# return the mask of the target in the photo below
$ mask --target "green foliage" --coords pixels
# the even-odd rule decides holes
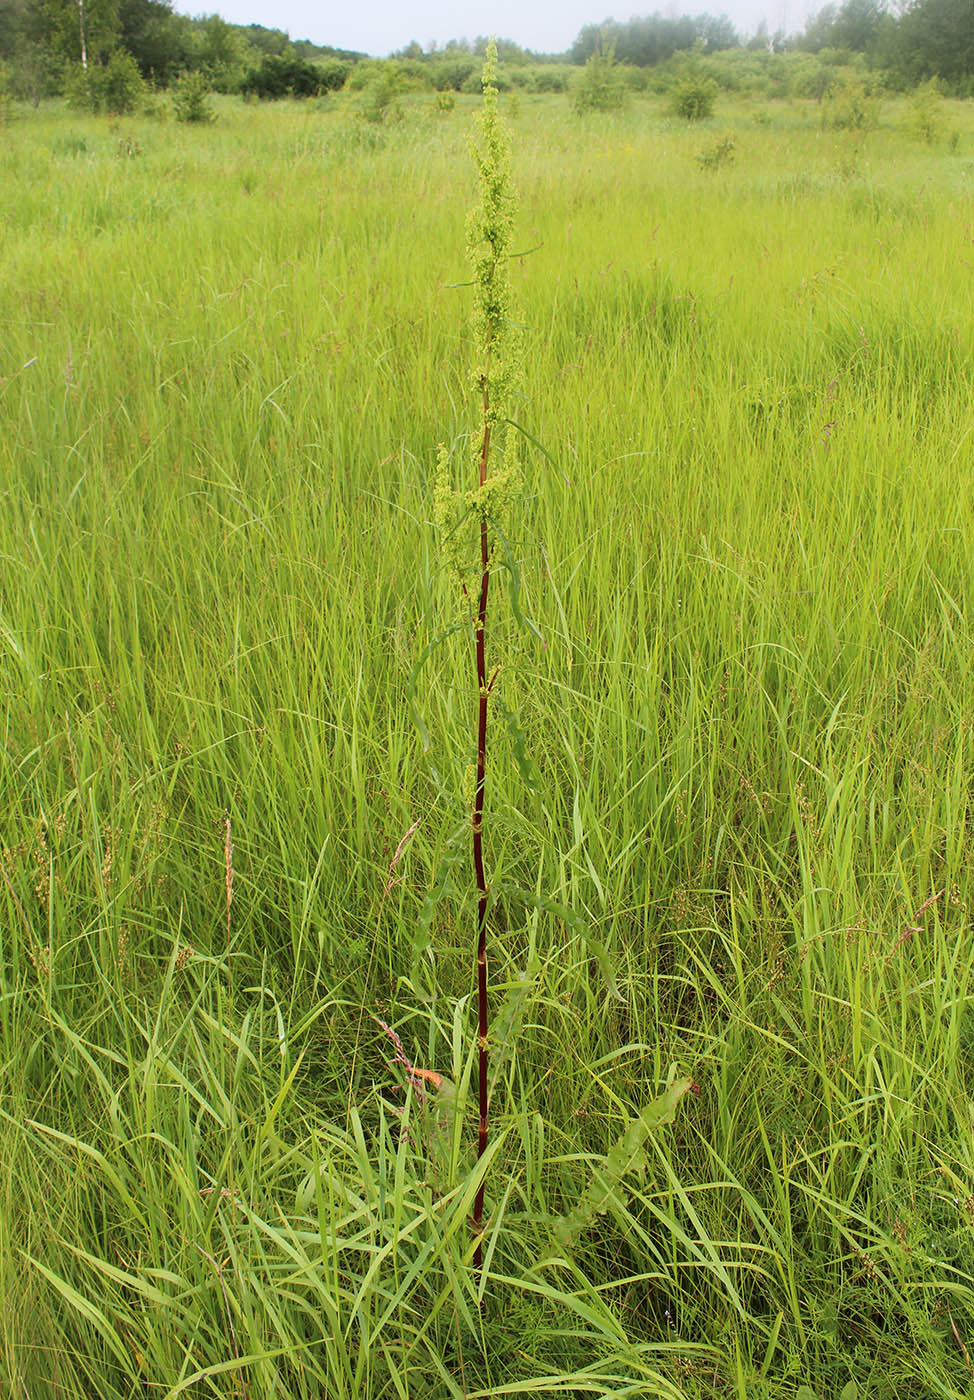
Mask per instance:
[[[611,47],[621,62],[638,66],[653,66],[668,61],[674,54],[700,49],[704,54],[734,48],[740,44],[740,39],[731,22],[723,15],[718,18],[707,14],[673,17],[658,12],[642,18],[634,17],[627,22],[610,21],[584,26],[571,48],[571,60],[577,64],[583,63],[604,47]]]
[[[78,132],[68,131],[66,132],[59,132],[52,142],[51,150],[56,156],[79,156],[88,154],[90,149],[88,137]]]
[[[507,262],[513,233],[510,140],[499,113],[496,59],[489,50],[483,73],[483,103],[477,119],[480,135],[475,154],[480,181],[480,200],[468,219],[467,237],[468,255],[474,278],[474,307],[473,328],[478,362],[472,372],[479,396],[485,388],[490,405],[488,422],[491,427],[505,420],[521,373],[520,334],[514,315]]]
[[[360,92],[375,85],[386,86],[396,96],[412,91],[429,90],[429,69],[421,63],[398,60],[370,60],[358,64],[349,72],[345,86],[352,92]]]
[[[588,59],[580,77],[572,88],[572,105],[577,113],[618,111],[625,105],[627,98],[627,86],[620,66],[615,61],[614,49],[610,47],[596,49]]]
[[[833,81],[823,102],[821,120],[824,128],[832,130],[857,131],[870,131],[875,129],[879,122],[880,100],[862,80],[854,76],[845,76]]]
[[[10,90],[8,73],[4,64],[0,62],[0,127],[7,125],[13,120],[14,113],[13,96]]]
[[[321,93],[338,91],[343,88],[354,65],[345,60],[337,58],[316,60],[316,65],[319,77],[320,89]]]
[[[358,106],[359,114],[368,122],[374,125],[380,125],[401,119],[402,111],[396,99],[402,88],[394,74],[387,74],[377,78],[362,91]]]
[[[689,72],[677,79],[670,90],[669,109],[672,114],[688,122],[695,122],[709,119],[713,114],[718,89],[713,79],[694,71]]]
[[[317,96],[324,92],[342,87],[350,70],[346,65],[335,61],[320,65],[292,56],[268,54],[263,57],[259,66],[250,70],[241,84],[241,92],[250,93],[263,100],[279,100],[287,97],[302,98]]]
[[[847,53],[865,53],[876,48],[888,19],[888,10],[883,0],[846,0],[839,6],[831,4],[823,6],[809,21],[800,42],[803,48],[813,53],[826,49]]]
[[[75,68],[67,86],[69,99],[74,107],[96,113],[106,113],[112,115],[126,115],[138,110],[145,96],[145,88],[136,63],[132,56],[123,50],[116,50],[105,64],[91,64],[87,69]]]
[[[974,93],[974,13],[968,0],[916,0],[892,11],[877,0],[845,0],[845,4],[822,6],[800,36],[771,35],[764,25],[745,46],[726,17],[654,15],[584,27],[571,49],[572,67],[529,52],[506,40],[500,46],[499,90],[566,91],[577,68],[604,47],[613,47],[628,88],[664,90],[667,70],[677,61],[695,52],[722,89],[772,96],[823,96],[829,68],[851,67],[861,74],[882,71],[891,90],[907,90],[935,75],[954,97]],[[411,44],[392,60],[372,60],[359,53],[297,39],[260,25],[233,25],[214,14],[191,17],[173,11],[170,0],[85,0],[82,12],[77,0],[6,0],[0,7],[0,52],[10,70],[8,86],[16,99],[34,102],[62,91],[64,78],[74,63],[106,63],[117,47],[133,56],[144,79],[155,85],[170,86],[182,71],[202,69],[216,92],[236,92],[260,70],[264,57],[301,65],[315,63],[323,72],[315,85],[300,67],[282,81],[280,72],[267,71],[260,81],[265,96],[310,95],[332,90],[351,76],[359,90],[370,85],[380,68],[394,71],[413,88],[478,92],[478,59],[487,41],[452,41],[439,51]]]
[[[211,90],[225,93],[239,91],[245,72],[249,51],[242,38],[240,27],[229,24],[218,15],[208,15],[199,20],[194,32],[195,46],[193,69],[204,74]]]
[[[205,76],[201,71],[186,73],[172,89],[172,99],[173,113],[177,121],[187,124],[210,124],[217,117],[210,101],[210,89]]]
[[[534,92],[541,93],[555,92],[560,93],[568,91],[570,86],[572,75],[571,70],[563,65],[543,65],[533,69],[531,86]]]
[[[426,528],[438,438],[451,446],[456,489],[472,486],[466,289],[456,255],[472,179],[465,143],[424,96],[390,139],[345,109],[225,102],[211,129],[124,119],[143,154],[118,160],[119,129],[46,102],[4,130],[0,148],[0,593],[0,1065],[0,1394],[40,1400],[158,1396],[305,1400],[509,1395],[667,1400],[853,1400],[968,1396],[974,1292],[974,970],[970,954],[974,495],[966,489],[974,368],[963,163],[907,138],[905,97],[868,138],[823,138],[814,101],[776,102],[722,97],[715,132],[654,117],[579,123],[562,97],[522,102],[514,167],[525,197],[506,265],[531,342],[523,363],[531,430],[548,448],[504,532],[543,649],[518,626],[500,587],[492,650],[504,664],[491,695],[491,1171],[481,1299],[471,1269],[476,1047],[469,1032],[471,900],[463,866],[442,868],[471,827],[456,791],[470,755],[470,614]],[[645,1145],[648,1166],[561,1251],[551,1233],[665,1081],[677,1062],[700,1088]],[[437,783],[402,698],[431,617],[460,624],[422,673],[422,706],[443,758]],[[456,1109],[406,1083],[371,1015],[395,1026],[412,1061],[453,1081]],[[408,987],[413,938],[427,904],[435,985],[424,1003]],[[697,175],[693,157],[726,131],[739,140],[731,178]],[[526,790],[503,711],[515,711],[539,792]],[[740,55],[748,83],[789,67],[791,55]],[[974,107],[944,103],[966,149],[974,140]],[[225,812],[232,819],[232,899],[227,933]],[[498,537],[491,588],[508,576]]]
[[[465,461],[464,484],[458,487],[453,480],[452,451],[441,445],[438,458],[434,516],[453,566],[461,580],[480,571],[477,542],[481,517],[506,530],[509,509],[521,486],[518,436],[510,421],[522,374],[520,329],[514,308],[507,263],[513,231],[510,140],[498,110],[496,50],[489,48],[482,75],[483,105],[478,115],[479,139],[475,151],[480,184],[480,201],[468,218],[467,241],[474,291],[473,334],[476,358],[472,376],[484,415],[482,431],[473,435]],[[496,450],[483,464],[487,476],[480,482],[484,443]]]
[[[105,65],[116,49],[119,33],[119,0],[85,0],[82,6],[78,0],[46,0],[46,3],[24,6],[24,16],[26,32],[52,53],[60,65]]]
[[[515,321],[509,266],[513,228],[510,139],[498,109],[497,46],[492,39],[487,46],[482,73],[483,101],[477,117],[478,135],[473,148],[479,176],[479,197],[467,221],[467,251],[473,277],[474,383],[479,414],[461,483],[455,483],[450,450],[440,444],[434,493],[434,517],[448,557],[460,582],[469,617],[476,687],[469,710],[474,720],[474,763],[463,799],[472,816],[472,888],[478,905],[472,940],[477,978],[478,1160],[486,1166],[489,1137],[489,1009],[488,954],[493,948],[484,828],[490,700],[497,672],[488,680],[488,645],[495,636],[493,612],[489,614],[490,580],[500,560],[509,573],[511,612],[521,621],[519,571],[506,538],[508,508],[521,492],[520,444],[511,415],[513,400],[523,377],[520,328]],[[472,1226],[478,1235],[472,1263],[478,1283],[482,1280],[485,1183],[482,1179],[475,1197]]]
[[[931,79],[929,82],[918,87],[910,99],[907,120],[907,129],[914,138],[930,145],[946,137],[947,127],[943,98],[936,79]]]
[[[646,1144],[652,1133],[665,1125],[673,1122],[679,1101],[692,1088],[690,1079],[675,1079],[663,1095],[648,1104],[628,1126],[603,1159],[593,1167],[591,1181],[568,1214],[558,1219],[552,1228],[556,1244],[562,1249],[570,1249],[583,1232],[596,1222],[599,1216],[610,1213],[617,1217],[624,1232],[628,1223],[629,1179],[641,1179],[648,1165]]]
[[[834,69],[819,58],[808,54],[795,54],[787,90],[791,95],[801,98],[810,98],[820,102],[826,96],[834,79]]]
[[[127,133],[119,137],[116,146],[116,154],[119,159],[136,159],[144,155],[144,147],[135,137]]]
[[[908,84],[936,76],[960,95],[970,96],[974,90],[974,7],[966,0],[914,0],[906,9],[889,40],[889,64]]]
[[[118,15],[118,41],[135,59],[144,78],[152,83],[169,86],[181,72],[197,65],[202,46],[200,36],[206,21],[193,21],[182,15],[175,15],[167,0],[120,0]],[[241,42],[239,49],[244,52],[247,46]]]
[[[480,94],[482,90],[482,73],[478,71],[470,75],[464,82],[461,90],[468,94]],[[498,69],[495,75],[494,83],[498,92],[503,93],[509,92],[513,85],[512,79],[509,72]]]
[[[429,80],[434,88],[439,91],[451,90],[456,92],[465,90],[465,84],[472,78],[479,79],[480,66],[473,56],[458,56],[431,62],[428,69]]]
[[[116,115],[130,114],[136,110],[144,96],[144,86],[135,60],[125,50],[116,50],[104,66],[90,71],[90,76],[95,108]]]
[[[713,172],[735,164],[736,140],[733,135],[724,135],[713,145],[698,153],[696,159],[702,169]]]

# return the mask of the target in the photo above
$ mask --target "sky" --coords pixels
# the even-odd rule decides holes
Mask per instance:
[[[540,52],[564,52],[584,25],[613,17],[624,21],[633,14],[666,13],[727,13],[740,31],[752,34],[763,17],[772,31],[781,28],[790,31],[802,28],[809,13],[820,7],[812,0],[693,0],[677,5],[668,0],[622,0],[614,10],[610,0],[468,0],[350,0],[343,4],[313,0],[214,0],[203,7],[177,0],[176,9],[187,13],[216,12],[231,23],[256,23],[285,30],[294,38],[384,56],[415,40],[423,44],[493,33]]]

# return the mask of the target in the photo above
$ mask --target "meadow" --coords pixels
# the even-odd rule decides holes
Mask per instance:
[[[345,94],[315,104],[222,102],[210,128],[145,116],[110,122],[47,103],[0,127],[0,1390],[13,1397],[395,1400],[523,1395],[664,1397],[668,1400],[876,1400],[974,1396],[974,982],[971,941],[974,550],[974,109],[946,103],[956,140],[926,145],[909,133],[906,101],[888,101],[873,132],[824,131],[815,102],[721,102],[709,123],[680,123],[648,96],[616,115],[576,116],[563,96],[505,98],[518,192],[516,284],[525,329],[524,444],[525,493],[510,526],[524,603],[544,646],[497,591],[487,841],[491,875],[492,1101],[483,1270],[472,1269],[476,1117],[472,882],[465,789],[476,687],[466,634],[448,632],[459,606],[431,517],[436,451],[476,428],[464,230],[476,183],[468,146],[475,98],[444,112],[426,95],[371,123]],[[695,1083],[581,1230],[561,1228],[646,1106],[683,1074]],[[455,1082],[450,1105],[409,1085],[381,1020],[397,1032],[407,1058]]]

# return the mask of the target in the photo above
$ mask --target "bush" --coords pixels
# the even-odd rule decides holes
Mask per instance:
[[[478,68],[462,84],[461,92],[480,95],[482,91],[482,77]],[[510,91],[512,86],[509,74],[498,73],[494,84],[499,92],[505,93]]]
[[[605,112],[621,110],[629,96],[622,69],[616,64],[613,49],[603,50],[596,50],[588,59],[572,94],[572,104],[577,113],[583,113],[595,111]]]
[[[570,73],[566,66],[540,65],[533,70],[533,87],[535,92],[540,93],[552,92],[559,93],[566,92],[570,84]]]
[[[832,70],[812,55],[794,55],[790,88],[791,94],[800,98],[809,98],[820,102],[825,98],[834,79]]]
[[[623,63],[620,67],[620,72],[628,90],[632,92],[644,93],[649,89],[650,75],[648,68]]]
[[[367,60],[356,63],[351,69],[345,85],[348,90],[360,92],[377,85],[386,84],[398,95],[407,91],[427,89],[431,86],[431,73],[427,64],[411,60]]]
[[[205,76],[198,70],[183,75],[172,91],[173,112],[177,121],[189,124],[206,124],[215,120],[215,114],[209,101],[209,87]]]
[[[717,85],[713,79],[695,74],[688,74],[677,82],[671,90],[670,109],[673,115],[690,122],[704,120],[712,116],[717,93]]]
[[[943,100],[935,78],[927,83],[917,88],[910,101],[907,122],[908,131],[916,139],[932,145],[946,135],[946,125]]]
[[[720,139],[712,146],[699,153],[695,159],[702,169],[713,172],[734,164],[736,144],[735,138],[730,134]]]
[[[97,88],[98,109],[114,115],[126,115],[136,110],[144,96],[144,85],[136,60],[126,51],[120,49],[113,54],[106,65],[94,71]]]
[[[879,107],[878,98],[868,90],[862,80],[852,75],[833,82],[823,103],[822,124],[825,129],[863,131],[873,130],[878,125]]]
[[[145,87],[135,60],[126,50],[116,50],[106,64],[92,64],[86,70],[78,66],[68,78],[64,87],[72,106],[98,113],[107,113],[113,115],[128,115],[140,106],[145,94]]]
[[[321,92],[337,91],[343,88],[354,65],[340,59],[327,59],[319,61],[316,65],[318,72]]]
[[[0,127],[9,123],[13,118],[13,99],[10,90],[5,66],[0,62]]]
[[[259,67],[249,71],[240,89],[244,94],[252,93],[262,100],[278,100],[289,96],[301,98],[318,96],[323,91],[336,85],[337,69],[331,64],[321,66],[293,57],[269,54],[263,57]],[[345,82],[346,65],[342,65],[343,75],[339,87]]]
[[[471,56],[437,61],[429,65],[428,74],[433,87],[439,91],[451,90],[456,92],[463,90],[465,84],[472,76],[476,76],[479,83],[479,67],[476,60]]]
[[[395,99],[400,89],[393,74],[386,74],[378,79],[370,86],[364,90],[359,106],[360,115],[371,124],[380,125],[392,120],[399,120],[402,115],[401,108]]]

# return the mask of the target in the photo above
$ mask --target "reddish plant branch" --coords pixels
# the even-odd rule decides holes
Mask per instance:
[[[488,697],[489,693],[486,664],[486,622],[489,586],[489,545],[486,515],[481,514],[480,537],[482,573],[476,627],[476,667],[478,690],[478,721],[476,783],[472,819],[473,855],[478,896],[477,933],[478,1031],[478,1104],[479,1108],[478,1161],[486,1149],[488,1140],[488,1023],[489,1019],[486,946],[488,894],[483,855],[483,819],[486,765]],[[485,1181],[482,1177],[474,1202],[473,1225],[478,1236],[473,1259],[474,1268],[479,1271],[482,1265],[482,1239]],[[486,484],[490,437],[489,401],[486,374],[483,380],[484,431],[480,458],[480,487]]]

